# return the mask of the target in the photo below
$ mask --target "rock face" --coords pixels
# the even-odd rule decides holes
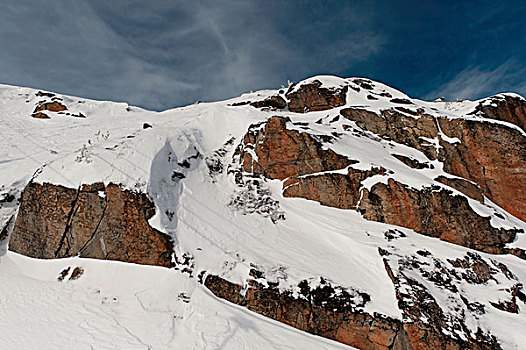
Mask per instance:
[[[387,185],[382,183],[375,184],[370,191],[364,190],[363,198],[360,202],[358,209],[366,219],[373,220],[410,228],[417,232],[470,248],[491,253],[506,253],[505,244],[514,241],[516,231],[493,228],[489,218],[480,216],[473,211],[465,197],[452,195],[451,191],[428,188],[421,191],[415,190],[389,178]]]
[[[438,176],[435,180],[457,190],[465,195],[482,203],[484,202],[484,196],[481,188],[477,185],[471,182],[461,178],[451,178],[443,176]]]
[[[250,105],[257,108],[270,107],[278,109],[283,109],[287,106],[287,102],[280,96],[271,96],[264,100],[251,103]]]
[[[490,342],[486,339],[471,339],[464,341],[448,337],[435,328],[428,326],[423,327],[414,323],[403,323],[394,319],[376,314],[372,315],[359,310],[340,298],[334,298],[332,291],[325,288],[319,288],[312,290],[300,283],[301,297],[295,298],[291,293],[281,292],[277,288],[263,287],[254,283],[243,294],[241,286],[214,275],[209,275],[204,282],[205,286],[213,293],[219,297],[258,313],[301,330],[338,341],[345,344],[367,350],[458,349],[501,349],[497,342]]]
[[[444,163],[444,170],[449,173],[472,181],[479,185],[485,195],[504,209],[522,220],[526,220],[526,187],[522,184],[526,183],[526,138],[516,129],[500,124],[496,124],[464,119],[450,119],[422,114],[416,119],[393,110],[382,111],[381,115],[358,108],[348,108],[341,111],[344,117],[355,122],[360,127],[365,130],[370,131],[384,138],[390,139],[417,149],[421,151],[430,159],[437,159]],[[437,139],[441,148],[437,149],[424,139]],[[458,142],[451,143],[444,139],[443,134],[452,139],[457,138]]]
[[[440,159],[444,164],[444,171],[468,179],[478,184],[486,196],[510,213],[522,220],[526,220],[526,168],[526,137],[517,130],[502,125],[477,122],[472,120],[456,119],[450,121],[444,118],[439,120],[442,131],[449,136],[460,138],[461,144],[452,144],[440,141],[441,148],[439,154]]]
[[[368,110],[357,108],[346,108],[341,111],[341,115],[350,120],[355,122],[358,126],[364,130],[372,132],[385,139],[390,139],[414,148],[422,152],[432,160],[437,159],[436,149],[427,142],[423,142],[422,137],[429,139],[435,138],[438,134],[437,124],[432,116],[426,115],[415,118],[408,116],[393,109],[383,111],[380,115]]]
[[[336,89],[330,89],[322,87],[322,83],[316,80],[311,83],[302,85],[294,91],[295,85],[292,85],[286,95],[289,100],[289,110],[293,112],[302,113],[310,111],[321,111],[344,105],[346,100],[347,87],[344,87]]]
[[[526,100],[518,96],[503,95],[499,95],[483,100],[475,109],[475,113],[484,117],[508,122],[519,126],[522,130],[526,131]]]
[[[145,194],[124,190],[114,183],[107,186],[102,184],[84,185],[77,190],[50,184],[40,184],[31,182],[26,188],[22,195],[19,212],[9,244],[9,250],[32,257],[46,259],[76,256],[91,258],[116,260],[135,263],[170,267],[173,248],[171,238],[147,225],[148,219],[154,215],[154,206]]]
[[[369,190],[361,190],[362,182],[366,179],[379,174],[385,175],[385,169],[375,168],[368,170],[359,170],[347,167],[355,162],[328,149],[324,149],[321,142],[314,139],[313,135],[287,129],[288,118],[271,117],[266,124],[256,126],[246,134],[240,157],[244,171],[272,179],[287,179],[283,185],[285,197],[297,197],[317,201],[324,205],[344,209],[356,209],[367,219],[410,228],[417,232],[467,247],[491,253],[505,253],[505,244],[514,241],[516,231],[493,228],[489,218],[479,216],[471,207],[465,197],[452,195],[453,193],[439,187],[416,190],[389,178],[388,184],[377,183]],[[480,201],[481,195],[476,186],[467,181],[444,180]],[[415,130],[437,130],[435,124],[427,124],[423,119]],[[330,172],[347,168],[346,174]],[[406,140],[417,142],[416,134],[412,138],[408,136]],[[409,130],[402,131],[410,136],[413,131]]]
[[[347,158],[337,154],[331,150],[323,150],[320,141],[308,134],[286,129],[286,125],[291,119],[276,116],[270,118],[265,124],[252,126],[245,136],[243,141],[244,147],[241,159],[243,168],[247,172],[273,179],[283,179],[293,176],[299,176],[317,172],[342,169],[355,162]],[[253,158],[252,153],[248,150],[254,150],[257,159]]]
[[[372,176],[379,174],[385,174],[385,169],[379,168],[375,168],[365,171],[348,168],[346,175],[342,174],[328,174],[307,176],[299,178],[293,177],[285,181],[283,193],[285,197],[297,197],[317,201],[324,205],[334,207],[341,209],[357,209],[361,196],[360,189],[362,181]]]

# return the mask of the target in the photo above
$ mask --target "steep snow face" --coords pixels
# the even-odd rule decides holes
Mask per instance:
[[[177,271],[82,259],[66,259],[58,261],[35,261],[3,250],[0,267],[4,290],[0,294],[10,296],[0,301],[5,310],[5,327],[12,330],[11,344],[24,344],[68,347],[74,344],[104,344],[108,337],[115,336],[115,347],[162,348],[173,346],[188,348],[224,347],[229,348],[339,348],[336,344],[303,334],[217,300],[197,282],[197,275],[213,274],[246,287],[250,269],[255,267],[282,290],[290,290],[298,296],[298,282],[306,280],[314,287],[322,278],[344,288],[365,293],[370,297],[363,310],[402,319],[393,283],[386,272],[380,249],[405,257],[414,255],[422,247],[442,261],[459,259],[471,250],[417,234],[410,230],[366,220],[357,212],[326,207],[311,201],[282,197],[283,180],[261,181],[259,190],[237,184],[234,175],[240,165],[234,161],[236,148],[251,125],[256,125],[277,114],[290,118],[287,128],[332,139],[323,146],[356,161],[350,167],[362,170],[380,166],[386,169],[388,175],[376,175],[363,184],[365,189],[392,178],[413,188],[436,185],[435,178],[440,175],[448,177],[439,161],[431,161],[420,151],[364,132],[353,123],[339,117],[341,109],[358,106],[376,112],[396,106],[405,108],[407,117],[418,118],[412,113],[422,109],[428,114],[453,118],[483,118],[472,113],[480,101],[429,102],[412,99],[398,90],[367,79],[318,76],[299,83],[293,89],[318,79],[327,88],[349,87],[345,106],[323,111],[302,114],[235,104],[258,101],[277,94],[285,97],[285,91],[269,90],[246,94],[227,101],[198,104],[157,113],[119,103],[96,101],[57,95],[70,113],[84,117],[48,112],[50,119],[35,119],[30,116],[41,99],[34,89],[0,86],[0,195],[17,197],[29,180],[75,188],[82,184],[99,182],[121,184],[125,188],[149,194],[158,209],[149,224],[174,238],[176,258],[188,260],[186,267]],[[466,324],[469,332],[475,333],[479,328],[496,336],[505,347],[512,349],[526,341],[521,331],[526,327],[525,305],[520,305],[518,314],[511,314],[495,309],[476,317],[468,314]],[[482,203],[468,198],[470,206],[481,215],[490,217],[493,227],[526,229],[526,224],[487,200]],[[482,292],[465,282],[457,286],[485,306],[506,296],[498,282]],[[518,258],[479,253],[484,259],[504,262],[517,278],[517,283],[526,283],[526,263]],[[460,317],[467,309],[441,297],[440,287],[432,287],[440,305],[449,315]],[[16,199],[0,202],[0,228],[16,213]],[[77,280],[57,282],[59,273],[69,266],[81,266],[85,273]],[[23,337],[22,324],[34,314],[35,325],[46,324],[32,338]],[[415,171],[392,155],[402,155],[433,166]],[[520,234],[510,247],[526,248],[526,235]],[[395,228],[404,235],[394,239],[385,233]],[[344,125],[350,125],[353,131],[340,138]],[[444,134],[442,138],[451,144],[459,141]],[[492,119],[483,119],[487,122],[517,126]],[[398,273],[398,262],[393,261],[393,269]],[[277,216],[267,215],[269,210],[277,211]],[[257,200],[263,196],[270,199],[262,203]],[[49,337],[53,329],[57,329],[55,337]],[[418,277],[424,285],[430,282]],[[459,196],[465,195],[448,187]]]

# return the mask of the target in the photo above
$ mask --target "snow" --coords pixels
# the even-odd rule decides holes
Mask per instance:
[[[399,254],[411,255],[421,246],[443,259],[460,257],[470,250],[390,225],[365,221],[358,212],[325,207],[312,201],[282,197],[282,180],[267,181],[262,184],[278,202],[287,219],[274,222],[258,214],[245,215],[229,206],[233,196],[241,190],[226,171],[236,147],[251,124],[260,123],[277,114],[291,118],[287,128],[316,135],[337,136],[323,146],[358,162],[349,167],[362,170],[383,166],[388,174],[370,177],[362,184],[365,189],[391,178],[417,189],[438,184],[433,180],[440,175],[448,177],[439,161],[429,161],[422,152],[360,130],[356,124],[342,118],[333,121],[343,107],[361,106],[375,112],[391,107],[393,98],[409,99],[413,104],[403,107],[413,110],[424,108],[430,115],[463,118],[474,109],[478,101],[448,102],[427,102],[414,99],[384,84],[367,80],[373,89],[347,90],[347,105],[332,110],[299,114],[286,111],[259,110],[248,105],[230,106],[238,102],[262,100],[279,92],[275,90],[255,91],[227,101],[195,104],[162,112],[147,111],[121,103],[90,100],[57,94],[71,113],[82,113],[87,118],[78,118],[50,112],[51,119],[40,120],[29,117],[40,99],[34,95],[38,90],[0,85],[0,193],[19,194],[30,179],[76,188],[83,183],[117,183],[126,188],[148,193],[158,209],[149,224],[174,237],[176,255],[190,254],[194,260],[194,277],[203,270],[244,286],[252,264],[264,272],[267,280],[278,282],[280,289],[295,289],[300,281],[307,280],[314,286],[322,277],[335,285],[367,293],[372,298],[363,309],[401,319],[393,285],[386,272],[377,248],[395,249]],[[173,270],[113,262],[74,258],[39,262],[7,251],[0,258],[0,304],[2,312],[0,328],[10,330],[3,341],[6,347],[43,348],[88,348],[91,343],[94,348],[245,348],[344,348],[338,344],[300,332],[215,298],[193,278]],[[511,349],[526,341],[519,329],[526,326],[525,313],[522,309],[517,316],[493,310],[469,327],[490,330]],[[526,225],[486,199],[484,204],[468,199],[473,209],[482,216],[490,216],[494,227],[526,229]],[[317,75],[295,86],[318,80],[326,87],[358,86],[357,79]],[[526,262],[515,257],[483,255],[507,263],[522,282],[526,282]],[[212,178],[204,159],[224,147],[223,171]],[[68,266],[82,266],[85,272],[78,280],[58,282],[57,275]],[[394,153],[433,165],[428,169],[414,170],[396,159]],[[16,211],[16,205],[2,205],[0,209],[0,228]],[[383,232],[395,227],[408,236],[388,243]],[[486,301],[498,294],[496,287],[486,293],[481,296],[473,287],[468,292]],[[526,247],[526,235],[522,234],[509,246]],[[440,133],[443,141],[455,143],[460,141]],[[439,183],[458,196],[464,194]],[[445,300],[442,305],[451,312],[455,312]],[[437,139],[433,139],[430,147],[440,147]],[[369,100],[366,96],[373,93],[379,100]],[[173,181],[174,172],[184,176]],[[484,122],[505,123],[484,118]],[[233,145],[225,145],[234,136]],[[153,127],[143,129],[144,122]]]
[[[50,349],[167,349],[171,348],[194,349],[277,349],[350,349],[333,341],[307,334],[216,298],[195,280],[175,271],[161,268],[114,262],[75,258],[40,261],[9,252],[0,258],[0,300],[2,339],[1,348]],[[70,280],[71,271],[62,282],[57,279],[61,272],[67,268],[81,267],[85,272],[76,280]]]

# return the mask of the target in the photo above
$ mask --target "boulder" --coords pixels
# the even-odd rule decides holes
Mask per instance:
[[[249,104],[252,106],[258,108],[269,107],[279,109],[283,109],[287,106],[287,102],[281,96],[277,95],[278,96],[273,96],[269,97],[264,100],[251,103]]]

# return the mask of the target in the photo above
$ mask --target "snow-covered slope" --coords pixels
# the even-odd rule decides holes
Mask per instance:
[[[166,349],[172,348],[199,349],[338,349],[348,348],[335,342],[300,332],[292,328],[219,300],[193,279],[163,268],[76,258],[50,261],[38,261],[12,253],[2,256],[0,267],[1,284],[0,291],[2,340],[0,348],[7,349]],[[71,278],[75,268],[80,268],[84,271],[78,279]],[[62,271],[70,268],[62,281],[57,280]]]
[[[290,118],[287,129],[330,137],[345,130],[345,124],[359,130],[355,123],[336,118],[344,108],[358,107],[377,112],[392,107],[392,99],[408,100],[406,116],[413,117],[411,111],[423,111],[433,116],[482,120],[503,125],[524,132],[514,124],[482,117],[472,113],[480,101],[430,102],[411,99],[401,92],[382,84],[363,79],[317,76],[303,82],[319,81],[327,88],[351,86],[346,93],[346,105],[337,108],[300,114],[238,104],[247,101],[259,101],[280,92],[272,90],[250,93],[228,101],[198,104],[157,113],[120,103],[96,101],[68,96],[57,96],[70,114],[48,111],[49,119],[31,118],[35,106],[51,96],[37,96],[37,90],[0,85],[0,196],[19,196],[29,181],[61,185],[72,188],[97,182],[122,184],[124,188],[147,193],[158,209],[149,224],[174,238],[176,257],[189,257],[186,271],[76,258],[48,261],[27,258],[3,249],[0,259],[0,329],[4,330],[2,344],[8,347],[41,348],[184,348],[189,349],[236,348],[343,348],[337,343],[303,333],[216,298],[197,279],[198,275],[216,275],[246,288],[249,271],[255,267],[265,275],[264,283],[276,283],[279,289],[299,294],[298,284],[305,279],[314,288],[323,279],[352,293],[364,293],[370,297],[360,310],[403,320],[397,298],[397,287],[390,278],[379,249],[389,252],[394,270],[403,271],[394,257],[418,257],[422,249],[442,262],[463,257],[470,249],[421,235],[409,229],[365,220],[358,212],[327,207],[304,199],[283,197],[281,180],[264,180],[261,191],[239,186],[230,171],[240,166],[233,161],[237,146],[251,125],[262,123],[275,114]],[[348,167],[362,171],[382,166],[387,172],[367,179],[364,188],[393,179],[416,189],[434,185],[438,175],[449,177],[439,160],[430,160],[420,151],[396,142],[349,133],[325,146],[357,162]],[[461,318],[466,328],[459,337],[481,330],[495,336],[505,348],[516,349],[526,342],[522,330],[526,328],[526,306],[521,304],[516,314],[486,307],[486,313],[475,315],[462,303],[415,272],[407,272],[431,289],[439,306],[449,314],[453,324]],[[485,261],[503,262],[514,275],[511,279],[501,273],[481,288],[462,280],[454,282],[455,287],[474,302],[486,305],[507,298],[506,290],[526,281],[526,261],[510,255],[494,255],[477,252]],[[490,216],[493,228],[525,230],[526,224],[487,199],[483,203],[466,197],[473,210],[482,216]],[[17,210],[16,201],[4,201],[0,207],[1,228]],[[258,209],[257,197],[272,197],[277,217],[269,218],[269,214]],[[416,171],[394,158],[392,154],[402,155],[433,166]],[[526,248],[526,234],[520,233],[510,247]],[[68,280],[75,266],[83,267],[84,272],[77,280]],[[62,270],[72,266],[64,281],[56,281]],[[403,234],[389,240],[385,233],[395,229]],[[441,139],[454,144],[460,140],[442,134]],[[427,141],[437,149],[441,147],[437,139]],[[361,84],[371,84],[371,89],[359,88]],[[448,187],[458,196],[465,195]]]

